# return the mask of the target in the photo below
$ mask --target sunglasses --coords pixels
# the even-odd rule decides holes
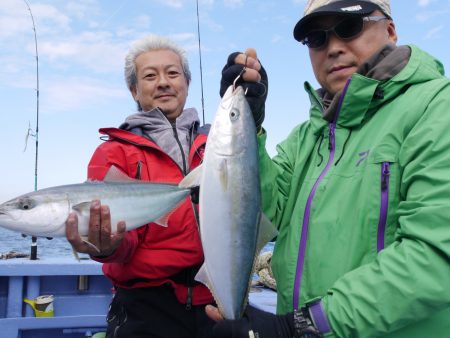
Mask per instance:
[[[364,27],[365,22],[373,21],[377,22],[388,18],[384,16],[367,16],[365,17],[350,17],[343,20],[338,23],[334,26],[328,29],[312,30],[305,35],[305,36],[301,41],[303,44],[312,49],[317,49],[323,47],[328,41],[330,31],[334,33],[337,37],[343,40],[349,40],[354,38],[358,36],[362,31]]]

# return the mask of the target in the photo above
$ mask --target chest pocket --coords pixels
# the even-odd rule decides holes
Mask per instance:
[[[377,242],[377,252],[379,252],[394,241],[394,237],[398,226],[396,215],[400,199],[400,171],[397,158],[395,156],[391,156],[384,154],[375,154],[372,161],[370,161],[370,166],[374,167],[374,171],[378,170],[378,175],[375,175],[375,179],[378,176],[378,182],[375,182],[375,186],[378,186],[378,203]]]

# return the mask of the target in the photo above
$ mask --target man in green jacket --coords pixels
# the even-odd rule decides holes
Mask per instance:
[[[304,15],[294,28],[294,38],[308,47],[313,70],[321,88],[316,91],[306,82],[305,88],[311,99],[310,119],[295,128],[277,148],[277,155],[271,159],[265,149],[266,132],[260,127],[264,116],[264,94],[252,109],[258,128],[260,170],[264,212],[280,228],[271,264],[278,286],[277,316],[248,307],[243,318],[235,321],[220,321],[215,328],[215,337],[257,337],[261,338],[317,336],[334,337],[450,337],[450,80],[444,76],[444,69],[439,61],[415,46],[396,46],[397,36],[388,0],[356,1],[308,0]],[[243,86],[254,87],[267,79],[255,54],[233,53],[223,71],[222,87],[226,87],[246,65]],[[215,319],[219,317],[214,308],[208,308],[208,314]]]

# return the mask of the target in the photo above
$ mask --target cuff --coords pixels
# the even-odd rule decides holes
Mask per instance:
[[[314,325],[322,334],[326,334],[331,332],[331,328],[326,314],[321,300],[319,300],[314,302],[307,305],[308,307],[309,312],[311,320],[312,320]]]

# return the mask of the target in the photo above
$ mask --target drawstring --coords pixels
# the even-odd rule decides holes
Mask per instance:
[[[320,162],[317,165],[318,168],[322,163],[323,161],[323,156],[320,151],[320,150],[324,137],[322,133],[320,134],[318,139],[320,139],[319,145],[317,149],[317,153],[320,158]]]
[[[338,159],[337,160],[334,165],[336,166],[339,162],[343,156],[345,151],[345,148],[349,139],[350,139],[352,133],[352,129],[349,129],[349,132],[347,137],[343,145],[342,151]]]

